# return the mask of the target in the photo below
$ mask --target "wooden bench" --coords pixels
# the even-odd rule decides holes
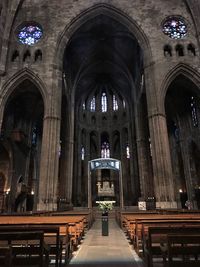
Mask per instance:
[[[52,216],[74,216],[72,217],[77,216],[83,216],[85,218],[84,223],[84,228],[86,229],[90,229],[94,221],[94,215],[92,211],[86,210],[70,210],[72,211],[58,212],[53,212],[49,214]]]
[[[11,246],[7,245],[9,246],[0,246],[0,266],[3,267],[12,267],[12,250]]]
[[[153,266],[153,261],[154,257],[160,257],[163,261],[164,262],[166,261],[167,253],[167,239],[168,235],[173,234],[181,235],[182,234],[200,234],[200,226],[194,225],[187,226],[187,223],[186,225],[166,226],[162,226],[148,227],[148,231],[147,236],[144,240],[144,259],[146,266],[151,267]]]
[[[15,224],[17,225],[0,225],[0,233],[5,232],[17,232],[17,233],[22,231],[25,232],[42,231],[44,234],[44,242],[48,245],[50,249],[49,252],[49,256],[55,258],[55,265],[56,267],[61,266],[62,258],[62,253],[64,248],[63,245],[63,238],[61,238],[60,233],[60,225],[34,225],[28,224],[30,225],[19,225]]]
[[[147,213],[147,214],[127,214],[122,216],[122,225],[125,232],[128,236],[136,249],[137,247],[138,240],[140,243],[141,237],[141,233],[142,225],[144,221],[162,221],[164,222],[170,220],[189,220],[187,221],[194,220],[199,220],[200,222],[200,214],[197,213],[193,214],[169,214],[171,215],[163,214],[152,214]]]
[[[11,258],[12,266],[23,266],[23,265],[27,266],[36,265],[42,267],[46,266],[45,267],[49,266],[49,247],[45,244],[44,239],[44,233],[41,231],[30,231],[26,232],[22,231],[20,231],[15,232],[0,232],[0,245],[1,247],[5,246],[6,248],[10,245],[12,254]]]
[[[85,217],[83,216],[70,216],[66,215],[64,216],[14,216],[16,217],[10,216],[0,216],[0,225],[14,225],[18,224],[25,225],[39,225],[37,226],[41,227],[44,225],[58,225],[60,229],[59,234],[61,238],[62,236],[64,250],[65,254],[65,261],[67,261],[70,256],[72,252],[77,246],[81,239],[84,233]],[[69,236],[70,240],[67,238]]]
[[[134,242],[133,242],[135,250],[139,254],[142,249],[143,251],[143,240],[146,236],[148,232],[148,227],[157,227],[164,226],[169,227],[178,226],[182,227],[184,225],[188,225],[186,226],[192,225],[196,225],[200,227],[200,219],[187,219],[189,218],[184,219],[180,218],[182,219],[176,218],[178,219],[173,218],[175,219],[162,219],[152,220],[154,219],[148,220],[136,220],[135,227],[135,231]]]
[[[199,267],[200,265],[200,235],[192,235],[180,234],[182,235],[176,234],[178,235],[172,234],[174,235],[170,234],[167,237],[167,259],[165,266],[168,267]]]

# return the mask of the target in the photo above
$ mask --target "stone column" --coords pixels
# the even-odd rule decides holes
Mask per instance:
[[[156,200],[156,206],[159,208],[176,208],[177,204],[175,201],[174,185],[172,169],[170,153],[169,144],[168,134],[165,115],[160,113],[155,112],[149,115],[149,120],[150,134],[152,149],[153,170],[154,180],[154,188]]]
[[[183,165],[185,177],[185,180],[187,191],[188,200],[192,202],[193,204],[193,208],[197,208],[197,204],[195,200],[195,186],[192,174],[191,167],[191,156],[189,150],[188,136],[190,136],[190,130],[189,132],[190,126],[187,120],[181,120],[180,122],[181,126],[180,137],[180,144],[182,157],[183,161]]]
[[[76,162],[76,170],[75,168],[74,173],[76,176],[76,183],[75,181],[76,186],[74,191],[76,194],[76,199],[79,203],[78,202],[79,206],[82,202],[82,193],[83,179],[82,174],[83,176],[82,169],[82,163],[83,165],[82,157],[82,153],[81,148],[82,150],[82,145],[84,145],[84,142],[81,141],[83,140],[82,133],[82,128],[79,128],[78,131],[77,135],[76,133],[78,145],[76,143],[74,150]],[[85,149],[85,146],[84,147]]]
[[[154,194],[153,186],[152,171],[150,167],[150,152],[148,136],[147,130],[147,125],[144,124],[149,122],[143,120],[146,116],[143,105],[144,105],[141,100],[137,107],[136,114],[136,136],[138,162],[138,166],[139,172],[140,182],[141,198],[145,200],[148,196],[153,196]]]
[[[69,108],[69,122],[70,120],[68,132],[68,137],[66,140],[66,150],[67,156],[66,168],[65,172],[66,174],[66,178],[65,195],[68,203],[71,204],[72,196],[72,191],[73,169],[74,151],[74,112],[73,105],[70,105],[71,109],[71,112]]]
[[[128,137],[125,135],[129,134],[125,131],[127,130],[122,129],[121,133],[120,134],[120,149],[121,159],[121,163],[122,171],[121,169],[122,175],[122,179],[123,179],[122,183],[123,189],[122,187],[124,199],[124,204],[126,204],[126,200],[128,197],[126,199],[126,197],[128,194],[127,174],[126,157],[126,153],[125,146]],[[119,190],[120,188],[120,181],[119,182]],[[130,146],[132,144],[129,144],[129,148]],[[120,179],[120,177],[118,178]],[[121,194],[120,197],[121,198]],[[121,199],[120,200],[121,203]]]
[[[88,173],[88,163],[90,160],[90,131],[87,130],[86,132],[86,136],[85,151],[84,170],[84,187],[82,188],[84,197],[85,197],[85,202],[89,201],[88,200],[88,178],[89,180]],[[87,204],[89,203],[84,203]]]
[[[162,71],[159,66],[160,65],[156,66],[153,61],[152,63],[145,67],[145,79],[147,103],[148,117],[150,138],[151,146],[152,160],[153,172],[154,192],[156,199],[156,208],[177,208],[177,204],[175,200],[174,178],[173,176],[168,135],[167,125],[164,107],[164,99],[161,98],[159,93],[160,83],[160,76]]]
[[[57,193],[58,171],[59,152],[60,132],[60,117],[51,115],[45,115],[44,119],[43,130],[42,147],[41,152],[40,171],[39,186],[38,203],[37,210],[57,210]]]
[[[185,179],[187,190],[188,199],[191,201],[193,201],[195,196],[194,191],[194,187],[191,175],[190,162],[190,156],[188,150],[188,145],[187,141],[181,140],[180,141],[181,150],[182,154],[183,162],[185,177]]]

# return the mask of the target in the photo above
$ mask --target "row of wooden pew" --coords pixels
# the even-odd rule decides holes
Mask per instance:
[[[157,212],[145,213],[139,213],[121,212],[118,216],[118,220],[129,238],[139,256],[143,257],[146,267],[153,267],[158,260],[162,261],[163,266],[172,267],[191,267],[200,266],[200,213],[176,213],[176,212],[168,214],[158,214]]]
[[[57,267],[61,266],[63,261],[67,263],[71,257],[72,253],[77,247],[81,240],[85,232],[92,224],[92,218],[90,212],[85,212],[81,213],[67,213],[46,215],[34,216],[27,215],[21,216],[0,216],[0,266],[4,266],[8,267],[13,266],[27,266],[34,265],[47,267],[52,258],[55,262],[55,266]]]

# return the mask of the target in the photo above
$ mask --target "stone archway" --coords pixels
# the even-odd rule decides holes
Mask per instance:
[[[136,102],[143,104],[146,99],[145,93],[143,94],[141,103],[137,97],[140,85],[136,84],[136,80],[140,80],[143,74],[144,55],[148,51],[143,51],[137,39],[124,24],[116,20],[115,12],[114,15],[104,7],[101,11],[91,17],[89,12],[85,23],[80,26],[72,36],[65,50],[63,61],[63,98],[61,128],[61,140],[62,148],[60,162],[59,183],[63,185],[59,196],[69,202],[73,199],[73,204],[78,206],[86,200],[84,194],[88,194],[83,189],[86,182],[87,173],[86,162],[91,159],[100,156],[103,139],[111,147],[111,157],[115,154],[124,167],[126,179],[125,193],[126,197],[125,201],[127,206],[136,205],[141,192],[140,188],[138,164],[137,135],[141,132],[136,130],[136,109],[140,107],[135,105]],[[84,130],[86,138],[85,144],[86,156],[85,160],[81,160],[80,153],[82,146],[81,134]],[[147,114],[143,117],[137,117],[138,120],[142,120],[148,115],[145,106],[142,111]],[[94,140],[91,135],[95,131],[95,127],[99,130]],[[148,132],[144,134],[144,138],[148,140],[149,136]],[[151,160],[149,156],[146,162],[150,161],[146,169],[151,165]],[[143,124],[146,124],[145,130],[148,129],[148,122],[144,120]],[[106,107],[102,109],[102,97]],[[116,131],[120,128],[116,142]],[[147,140],[141,145],[148,146]],[[121,55],[121,50],[127,51]],[[126,134],[124,134],[123,128],[126,128]],[[152,184],[152,174],[149,180]],[[127,155],[130,150],[131,156]],[[93,102],[93,106],[91,109],[91,102]],[[134,161],[131,160],[134,154]]]
[[[11,157],[11,162],[9,166],[8,178],[10,186],[9,201],[9,209],[13,210],[17,192],[17,182],[19,177],[23,176],[23,181],[26,187],[26,195],[27,199],[34,191],[35,197],[38,197],[38,192],[40,165],[40,159],[42,139],[44,108],[43,98],[37,86],[27,77],[27,79],[23,77],[22,81],[18,83],[18,81],[9,88],[4,88],[3,106],[1,107],[4,111],[1,132],[2,133],[1,140],[2,144],[10,148],[9,153]],[[26,210],[25,205],[22,210]]]
[[[92,183],[95,183],[92,180],[91,172],[97,170],[112,170],[117,171],[119,175],[118,180],[119,178],[119,194],[120,199],[119,204],[122,209],[124,208],[124,199],[123,194],[124,196],[123,190],[122,171],[121,161],[115,159],[109,158],[102,158],[98,159],[94,159],[88,162],[88,208],[91,209],[93,205],[92,196]],[[112,189],[111,185],[110,187],[109,185],[109,194]],[[108,196],[107,194],[107,196],[105,195],[107,198]],[[114,193],[114,188],[113,191]],[[96,201],[98,200],[97,198]]]
[[[187,76],[183,73],[176,76],[169,86],[166,95],[165,102],[165,106],[168,130],[173,172],[175,193],[177,197],[177,203],[179,203],[180,207],[185,208],[184,203],[186,197],[193,202],[194,207],[196,207],[196,198],[195,191],[199,186],[199,178],[198,180],[199,171],[195,163],[197,159],[196,152],[200,146],[199,139],[199,123],[198,119],[199,115],[200,92],[198,86]]]

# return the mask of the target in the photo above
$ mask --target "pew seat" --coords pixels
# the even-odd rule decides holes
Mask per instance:
[[[34,265],[32,266],[48,267],[49,265],[49,246],[46,245],[44,241],[44,233],[41,231],[20,231],[14,232],[16,231],[12,231],[10,232],[0,232],[0,246],[1,248],[5,247],[6,250],[8,246],[11,248],[10,253],[11,253],[10,262],[10,266],[29,266]],[[4,258],[2,262],[0,262],[1,266],[5,266],[5,260]],[[0,260],[2,260],[1,256]]]

